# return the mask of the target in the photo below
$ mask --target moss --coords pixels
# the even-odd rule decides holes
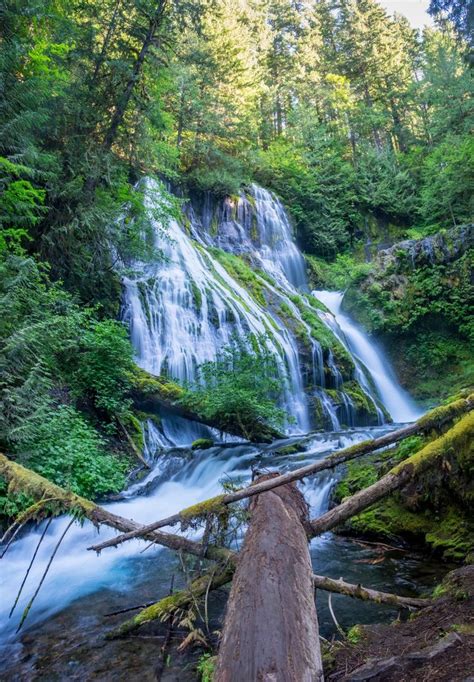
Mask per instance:
[[[197,504],[191,506],[183,510],[180,514],[183,521],[205,516],[212,514],[221,514],[226,508],[222,502],[225,495],[219,495]]]
[[[252,296],[260,305],[265,307],[267,305],[264,293],[265,287],[262,281],[242,258],[214,247],[209,249],[210,252],[227,271],[230,275],[240,283]]]
[[[274,452],[279,455],[283,456],[295,454],[299,453],[305,450],[303,443],[293,443],[295,444],[290,444],[277,449]]]
[[[84,516],[94,521],[94,513],[97,508],[94,503],[73,493],[68,492],[32,471],[12,461],[0,453],[0,476],[8,485],[7,494],[23,493],[35,500],[47,499],[52,501],[48,508],[50,512],[57,513],[67,508],[70,512],[80,517]],[[43,516],[44,508],[40,508],[40,515]]]
[[[196,440],[192,443],[191,448],[193,450],[203,450],[211,448],[214,444],[214,440],[203,438],[201,438]]]
[[[349,532],[378,538],[405,539],[421,541],[443,558],[460,562],[467,559],[474,550],[474,532],[472,488],[472,473],[474,469],[472,438],[474,431],[474,412],[466,414],[445,433],[427,442],[427,437],[414,436],[401,443],[395,450],[387,450],[362,462],[350,462],[345,475],[336,487],[335,498],[339,501],[372,484],[389,469],[394,460],[399,462],[389,472],[398,475],[409,466],[415,479],[401,491],[349,520],[344,527]],[[444,424],[450,414],[451,419],[459,413],[460,406],[452,402],[453,409],[449,411],[449,406],[439,407],[420,421],[431,428],[433,423]]]
[[[190,279],[190,284],[193,300],[194,306],[197,312],[200,312],[202,308],[202,295],[201,291],[193,279]]]
[[[410,465],[416,474],[422,473],[426,468],[434,465],[436,460],[440,460],[449,454],[452,449],[457,453],[462,452],[464,457],[471,459],[474,457],[473,445],[474,425],[474,410],[461,418],[447,433],[431,442],[410,458]],[[391,470],[392,474],[396,475],[400,473],[406,465],[406,462],[402,462]],[[433,411],[431,414],[437,413],[437,411]]]
[[[334,492],[334,497],[337,502],[341,502],[344,499],[354,494],[360,490],[373,484],[378,480],[378,476],[377,471],[373,464],[363,464],[352,462],[347,466],[347,471],[343,479],[337,485]]]
[[[129,434],[138,450],[142,452],[144,448],[144,438],[142,424],[138,415],[130,412],[124,420],[124,424]]]
[[[347,633],[347,639],[351,645],[355,645],[359,643],[364,637],[364,630],[362,625],[357,624],[351,627]]]
[[[155,376],[150,374],[137,366],[134,370],[132,378],[132,384],[136,390],[145,396],[157,395],[164,400],[169,401],[177,401],[183,398],[185,394],[185,389],[174,382],[162,376]]]

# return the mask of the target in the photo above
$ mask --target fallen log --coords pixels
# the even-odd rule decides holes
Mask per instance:
[[[366,601],[372,601],[378,603],[383,603],[404,608],[413,609],[424,608],[432,604],[431,599],[426,599],[400,596],[390,593],[374,590],[373,589],[345,582],[341,579],[337,580],[318,575],[313,575],[313,583],[315,588],[322,590],[345,595],[353,598],[357,598]]]
[[[235,554],[223,548],[199,543],[180,536],[158,531],[140,533],[142,525],[134,521],[112,513],[93,502],[77,495],[60,487],[34,472],[9,459],[4,455],[0,453],[0,475],[8,484],[8,492],[22,492],[31,496],[35,499],[41,499],[45,497],[53,499],[56,513],[66,511],[80,518],[86,517],[96,526],[103,524],[123,532],[134,532],[136,536],[176,551],[183,551],[199,557],[217,560],[235,561]],[[44,518],[44,507],[41,507],[41,518]]]
[[[441,428],[474,407],[474,393],[467,398],[456,401],[446,406],[442,406],[433,410],[422,417],[418,421],[403,428],[386,434],[376,439],[361,442],[334,453],[323,459],[292,471],[263,481],[257,485],[253,484],[247,487],[229,494],[217,496],[147,525],[144,529],[151,531],[170,525],[180,523],[185,525],[196,519],[213,513],[218,514],[222,512],[225,506],[318,473],[393,444],[415,434]],[[132,531],[91,547],[96,551],[100,551],[108,547],[116,546],[137,536]]]
[[[251,518],[240,555],[228,602],[214,682],[236,682],[260,680],[284,680],[288,682],[315,682],[323,679],[318,627],[312,583],[312,572],[306,530],[308,509],[303,497],[293,483],[253,498],[250,504]]]
[[[402,462],[392,469],[377,482],[352,496],[330,511],[311,521],[311,536],[316,536],[337,526],[371,506],[387,495],[400,488],[435,464],[442,461],[447,454],[460,448],[472,447],[474,432],[474,411],[462,417],[453,427],[440,437],[430,442],[418,452]]]

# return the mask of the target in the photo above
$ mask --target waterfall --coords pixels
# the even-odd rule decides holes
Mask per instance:
[[[154,223],[156,247],[161,253],[161,258],[153,264],[134,263],[137,276],[123,277],[124,291],[123,318],[128,324],[138,364],[151,373],[164,374],[180,382],[191,382],[197,379],[197,368],[201,363],[214,359],[219,349],[230,342],[235,335],[245,340],[249,333],[264,339],[266,349],[276,357],[284,391],[284,407],[296,423],[287,425],[290,432],[305,432],[309,430],[308,410],[296,343],[286,328],[281,328],[272,315],[252,298],[246,289],[239,284],[200,242],[192,238],[176,220],[171,220],[166,233],[159,224]],[[165,419],[165,435],[174,442],[185,444],[202,435],[202,428],[177,429]],[[269,227],[276,218],[270,217],[266,214],[262,221],[266,224],[264,244],[277,230]]]
[[[333,316],[332,329],[337,333],[352,355],[361,371],[360,382],[366,389],[372,393],[371,385],[363,380],[368,374],[382,403],[395,422],[408,422],[416,420],[422,413],[409,396],[399,385],[387,360],[382,352],[354,322],[341,311],[343,292],[316,291],[312,293],[329,309]]]

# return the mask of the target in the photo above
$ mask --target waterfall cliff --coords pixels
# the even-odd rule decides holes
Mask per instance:
[[[269,191],[254,185],[237,197],[228,197],[220,201],[208,195],[193,198],[183,207],[183,221],[172,220],[165,230],[161,224],[153,223],[157,249],[162,256],[152,263],[133,263],[134,274],[124,278],[123,318],[128,324],[138,363],[146,370],[183,382],[195,382],[200,364],[215,357],[218,350],[236,337],[247,343],[251,336],[276,357],[284,391],[283,405],[289,416],[287,433],[300,433],[319,428],[335,430],[343,426],[381,424],[389,415],[368,369],[355,359],[351,350],[334,324],[334,318],[323,302],[308,293],[304,259],[295,242],[290,221],[280,201]],[[175,420],[165,416],[162,423],[162,435],[167,442],[185,444],[204,432],[182,425],[177,430]],[[149,179],[147,200],[151,219],[156,187]]]

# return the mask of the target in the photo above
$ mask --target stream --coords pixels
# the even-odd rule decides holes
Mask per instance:
[[[157,228],[157,242],[165,257],[152,264],[135,264],[135,273],[124,277],[123,320],[128,324],[138,363],[152,373],[164,372],[181,381],[194,380],[199,363],[214,358],[218,349],[235,334],[245,338],[248,333],[265,334],[265,342],[278,359],[284,389],[284,407],[292,418],[287,425],[287,438],[276,444],[258,446],[227,439],[204,451],[191,451],[189,446],[196,437],[221,437],[210,429],[164,414],[159,429],[151,420],[145,426],[145,454],[152,467],[143,480],[135,480],[118,500],[103,505],[109,510],[147,524],[221,492],[224,481],[245,485],[250,480],[253,468],[285,471],[325,457],[328,453],[381,434],[418,417],[422,413],[399,385],[383,352],[343,313],[341,292],[312,292],[325,307],[318,312],[321,320],[351,356],[354,364],[354,379],[376,407],[373,425],[359,424],[334,359],[312,338],[311,372],[303,367],[295,336],[272,309],[266,309],[221,265],[212,248],[240,254],[251,253],[254,266],[272,277],[267,286],[274,300],[283,301],[304,327],[305,322],[293,300],[309,293],[303,259],[293,239],[290,223],[280,202],[265,189],[252,187],[252,202],[243,194],[236,207],[220,206],[217,235],[211,229],[215,214],[210,206],[189,210],[190,230],[173,221],[166,240]],[[96,555],[85,548],[97,541],[97,531],[89,522],[75,523],[66,535],[21,632],[16,634],[21,615],[36,588],[53,550],[70,519],[61,516],[50,524],[13,615],[8,615],[43,529],[43,524],[26,533],[11,546],[0,566],[0,672],[3,679],[130,679],[135,675],[148,680],[155,642],[144,639],[139,646],[126,643],[104,644],[103,630],[116,622],[104,617],[108,612],[158,599],[168,594],[172,574],[182,582],[177,559],[167,550],[154,546],[142,553],[147,544],[137,539]],[[379,548],[329,533],[311,542],[311,553],[315,572],[410,596],[432,589],[447,568],[421,555],[398,548],[381,554]],[[361,602],[337,595],[332,600],[341,627],[393,618],[396,613],[391,607]],[[301,486],[314,517],[327,510],[338,470],[316,475]],[[327,607],[327,595],[319,592],[317,602],[321,634],[328,638],[336,632]],[[274,450],[317,428],[302,453],[280,455]],[[310,396],[319,398],[326,421],[316,424],[310,408]],[[218,618],[226,604],[222,593],[211,600]],[[332,402],[328,387],[340,392],[342,399],[339,407]],[[100,540],[113,536],[115,531],[101,527]],[[110,672],[110,655],[114,655],[114,676]],[[230,540],[235,547],[241,537]]]

